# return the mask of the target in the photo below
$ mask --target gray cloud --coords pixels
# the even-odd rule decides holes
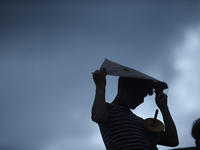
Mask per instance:
[[[73,2],[53,1],[49,2],[37,1],[31,1],[27,2],[5,2],[0,5],[1,9],[0,17],[2,20],[0,26],[0,66],[1,70],[0,81],[0,118],[1,122],[0,135],[0,149],[17,150],[17,149],[36,150],[59,150],[68,149],[72,150],[85,149],[105,149],[100,136],[97,125],[90,120],[90,111],[94,96],[94,86],[91,75],[91,72],[99,68],[105,57],[106,58],[128,66],[132,67],[166,82],[170,85],[169,93],[170,99],[170,107],[178,127],[179,134],[181,137],[180,146],[189,146],[194,145],[193,140],[190,136],[190,123],[198,116],[196,107],[192,110],[187,108],[188,104],[181,101],[182,87],[185,86],[185,80],[190,78],[190,73],[188,76],[184,76],[188,68],[184,64],[182,70],[177,70],[176,65],[180,61],[187,63],[188,59],[194,66],[198,63],[198,59],[188,58],[188,54],[181,50],[176,49],[177,45],[181,45],[183,40],[185,31],[189,28],[193,28],[199,24],[199,2],[195,1],[191,2],[187,1],[143,2],[138,1],[130,2],[94,2],[90,1],[84,2]],[[134,110],[145,118],[154,113],[156,106],[152,102],[153,96],[150,101],[146,101],[143,106]],[[117,78],[108,76],[106,100],[110,102],[116,93],[116,86]],[[177,111],[177,105],[188,110],[189,112]],[[196,83],[193,90],[197,91],[200,83]],[[194,93],[194,103],[199,103]],[[181,126],[187,121],[188,122],[186,126]],[[164,146],[159,149],[169,149]],[[191,54],[198,56],[198,52]],[[176,50],[179,55],[175,55]],[[195,84],[193,79],[191,84]],[[186,87],[185,91],[190,91]],[[181,117],[185,113],[185,118]],[[187,136],[191,138],[181,138]],[[177,93],[181,92],[177,97]],[[184,48],[184,45],[180,49]]]

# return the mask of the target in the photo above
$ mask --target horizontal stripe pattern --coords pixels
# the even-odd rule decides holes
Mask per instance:
[[[133,149],[142,150],[149,150],[150,148],[150,144],[145,130],[142,124],[143,120],[143,119],[133,114],[131,110],[122,106],[114,104],[111,104],[107,103],[107,105],[109,112],[109,118],[107,122],[103,124],[99,124],[99,126],[103,140],[107,150],[135,150]]]

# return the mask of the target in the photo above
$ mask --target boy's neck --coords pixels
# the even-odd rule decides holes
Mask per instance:
[[[114,104],[120,105],[126,107],[124,104],[124,102],[122,96],[119,95],[118,94],[112,102]]]

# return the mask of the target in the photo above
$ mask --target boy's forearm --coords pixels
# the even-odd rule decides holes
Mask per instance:
[[[165,107],[161,109],[161,113],[162,113],[165,126],[165,133],[168,143],[169,141],[169,146],[177,146],[179,143],[177,132],[175,124],[170,113],[168,106]]]
[[[108,116],[108,112],[105,100],[105,87],[96,87],[96,92],[94,102],[92,108],[92,119],[94,122],[101,123],[106,121]]]

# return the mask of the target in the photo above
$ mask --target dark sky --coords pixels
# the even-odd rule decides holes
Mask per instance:
[[[91,73],[100,67],[105,58],[138,70],[168,83],[169,87],[168,93],[170,110],[177,126],[180,142],[179,147],[194,146],[194,141],[190,135],[191,123],[200,116],[198,92],[200,88],[200,83],[198,78],[200,74],[199,64],[200,48],[200,2],[196,0],[190,1],[178,1],[174,0],[164,1],[75,1],[0,1],[0,67],[1,71],[0,78],[0,149],[7,150],[96,150],[105,150],[97,125],[91,121],[90,114],[95,92],[95,87],[92,78]],[[152,95],[138,108],[134,112],[144,118],[153,117],[156,107]],[[111,102],[117,91],[117,77],[107,76],[106,99]],[[162,150],[170,149],[168,147],[158,146]],[[161,114],[157,115],[162,120]]]

